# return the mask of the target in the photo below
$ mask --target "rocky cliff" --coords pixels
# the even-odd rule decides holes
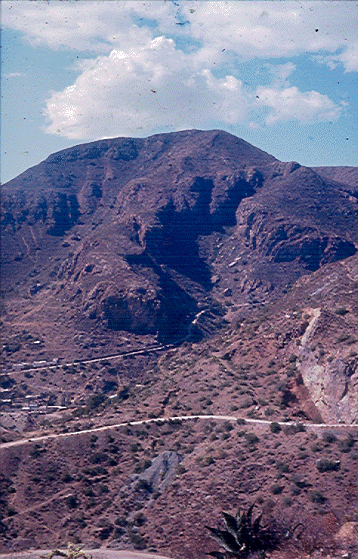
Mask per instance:
[[[240,139],[219,131],[202,132],[194,130],[139,139],[120,138],[95,142],[59,152],[5,185],[3,190],[2,219],[4,240],[3,261],[5,293],[15,277],[21,285],[28,285],[33,309],[47,297],[61,292],[61,299],[75,302],[76,318],[105,324],[111,330],[156,334],[162,339],[184,338],[195,315],[204,308],[222,307],[217,316],[224,316],[227,302],[239,305],[265,300],[280,293],[302,275],[316,270],[328,263],[354,255],[358,243],[357,222],[357,200],[336,183],[332,184],[315,172],[296,163],[282,163]],[[50,285],[52,293],[41,288]],[[30,277],[37,277],[31,286]]]

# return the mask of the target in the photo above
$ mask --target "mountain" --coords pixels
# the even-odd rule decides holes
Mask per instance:
[[[358,188],[358,169],[355,167],[340,166],[332,167],[326,166],[328,167],[313,167],[314,172],[315,171],[328,181],[333,181],[343,186],[346,190],[354,195],[356,195]]]
[[[86,330],[96,328],[157,336],[159,340],[184,339],[196,314],[206,310],[209,330],[222,322],[228,301],[235,306],[256,304],[280,293],[302,275],[317,270],[323,265],[355,254],[358,241],[356,196],[348,196],[345,189],[322,179],[321,175],[296,163],[282,163],[262,151],[227,133],[218,131],[203,132],[195,130],[154,136],[144,140],[123,138],[99,141],[58,152],[3,187],[3,251],[4,291],[11,289],[11,316],[14,312],[13,300],[22,298],[26,289],[31,316],[47,323],[48,308],[51,308],[51,321],[58,323],[64,318],[64,329],[75,322]],[[21,321],[22,309],[16,319]]]
[[[219,521],[220,511],[255,502],[266,511],[276,509],[295,516],[305,510],[307,527],[317,515],[322,519],[320,530],[357,520],[356,442],[358,414],[358,169],[350,167],[305,167],[296,162],[283,162],[227,132],[190,130],[138,139],[120,138],[98,141],[57,152],[2,187],[2,365],[2,452],[5,468],[0,479],[4,497],[1,502],[3,551],[55,545],[75,538],[93,545],[158,549],[162,553],[184,559],[204,557],[208,540],[204,526]],[[215,418],[128,426],[127,422],[200,414]],[[124,426],[97,433],[93,429],[113,423]],[[30,441],[45,433],[61,437]],[[5,444],[26,438],[18,447]],[[225,423],[221,416],[240,418]]]

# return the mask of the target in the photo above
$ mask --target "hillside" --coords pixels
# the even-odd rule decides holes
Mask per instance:
[[[176,559],[200,559],[216,548],[204,526],[218,524],[222,512],[253,503],[282,523],[298,516],[307,529],[296,546],[295,557],[321,549],[321,557],[334,552],[333,534],[346,522],[358,522],[356,503],[358,496],[356,440],[358,436],[358,201],[355,168],[306,168],[295,162],[284,163],[226,132],[193,130],[138,139],[122,138],[100,141],[63,150],[3,186],[2,206],[2,284],[3,374],[1,378],[2,399],[1,552],[57,546],[69,540],[116,549],[148,549]],[[308,534],[314,524],[317,537]]]

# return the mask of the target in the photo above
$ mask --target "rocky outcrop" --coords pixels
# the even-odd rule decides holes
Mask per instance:
[[[335,541],[340,545],[345,547],[356,546],[358,539],[358,522],[345,522],[341,527],[334,537]],[[348,552],[346,555],[347,556],[351,555]]]
[[[301,223],[294,217],[289,221],[284,215],[271,215],[268,208],[252,208],[250,204],[246,211],[240,211],[239,215],[238,226],[246,240],[247,245],[251,250],[260,252],[260,259],[276,263],[294,262],[311,272],[328,263],[354,255],[357,250],[354,243],[336,235],[328,234],[316,228],[310,227]]]
[[[173,451],[164,451],[153,459],[151,465],[141,473],[136,476],[134,482],[131,484],[135,486],[144,482],[151,491],[163,491],[172,483],[177,473],[177,469],[181,459],[180,455]]]
[[[300,363],[299,367],[304,383],[308,389],[311,397],[315,405],[319,410],[324,422],[330,423],[331,422],[354,423],[358,421],[358,396],[356,388],[358,381],[358,371],[357,362],[351,362],[341,359],[334,359],[331,363],[318,364],[313,352],[308,352],[306,348],[306,353],[304,358]]]
[[[320,315],[320,309],[311,309],[311,315],[308,327],[302,337],[297,366],[312,401],[320,413],[323,421],[327,423],[356,423],[358,419],[358,394],[357,390],[358,380],[358,360],[348,349],[342,352],[338,357],[322,360],[316,350],[314,334],[319,325]]]
[[[182,291],[174,284],[171,293],[166,289],[155,288],[151,286],[138,286],[120,290],[116,284],[101,282],[86,296],[83,306],[83,311],[86,316],[91,319],[99,318],[106,321],[109,329],[114,330],[124,330],[138,334],[157,334],[160,341],[166,341],[183,338],[187,335],[187,329],[195,313],[197,307],[194,300],[190,299],[186,293]]]

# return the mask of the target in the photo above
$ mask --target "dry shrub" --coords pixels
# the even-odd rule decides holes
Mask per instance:
[[[327,555],[333,552],[336,548],[336,544],[334,540],[334,534],[337,528],[337,523],[334,515],[329,514],[322,516],[304,516],[301,520],[296,514],[289,536],[286,541],[287,548],[292,551],[297,551],[306,555],[310,555],[317,550],[322,550]],[[289,530],[285,533],[288,534]]]

